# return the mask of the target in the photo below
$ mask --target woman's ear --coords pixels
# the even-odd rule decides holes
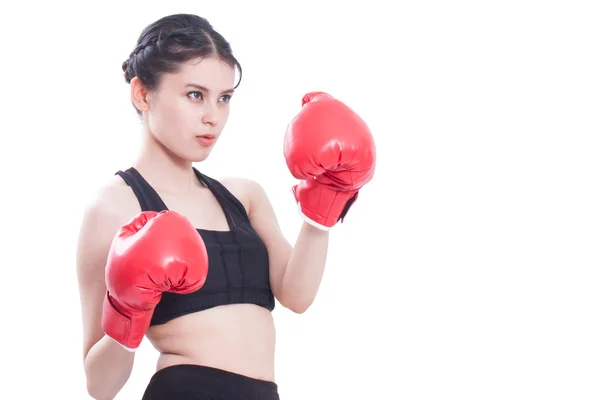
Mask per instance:
[[[130,80],[131,100],[137,109],[142,112],[147,111],[149,107],[148,104],[148,93],[137,76]]]

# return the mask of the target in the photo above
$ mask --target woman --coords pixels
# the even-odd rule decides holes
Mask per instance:
[[[304,221],[294,247],[283,237],[268,197],[257,182],[241,178],[217,180],[201,173],[191,163],[205,161],[219,138],[229,115],[229,103],[235,88],[235,70],[242,71],[227,41],[204,19],[194,15],[180,14],[162,18],[144,29],[133,52],[123,64],[124,75],[131,88],[131,100],[143,123],[143,142],[137,158],[131,167],[117,173],[99,192],[84,214],[78,245],[78,275],[83,316],[84,362],[89,395],[97,399],[113,399],[129,379],[137,346],[145,335],[160,354],[156,372],[145,391],[144,399],[202,398],[237,399],[279,399],[274,376],[275,329],[271,313],[277,300],[283,307],[302,314],[315,299],[326,261],[329,231],[347,212],[361,188],[374,174],[374,146],[366,125],[344,105],[323,93],[307,94],[302,102],[314,110],[299,116],[289,125],[285,140],[286,159],[293,175],[302,180],[293,190]],[[319,161],[318,150],[334,140],[340,144],[338,152],[327,151],[322,157],[336,159]],[[343,167],[328,172],[324,164],[343,163]],[[173,258],[183,262],[173,268]]]

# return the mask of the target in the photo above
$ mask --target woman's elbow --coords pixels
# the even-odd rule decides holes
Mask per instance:
[[[297,314],[302,314],[306,312],[310,307],[312,304],[314,299],[310,298],[311,299],[300,299],[288,302],[287,304],[284,304],[284,308],[285,307],[293,312]]]
[[[90,380],[88,380],[87,385],[87,391],[90,397],[96,400],[111,400],[115,397],[112,397],[108,396],[106,392],[106,388],[103,388],[98,385],[93,384]]]

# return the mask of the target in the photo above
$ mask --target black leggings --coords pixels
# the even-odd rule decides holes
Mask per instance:
[[[205,366],[184,364],[167,367],[158,371],[152,376],[143,396],[142,400],[245,400],[279,400],[277,386],[274,382],[256,379],[242,375],[219,369]]]

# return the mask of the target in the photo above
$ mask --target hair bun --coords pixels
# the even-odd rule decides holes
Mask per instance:
[[[124,77],[127,83],[130,83],[131,79],[131,77],[129,71],[129,60],[127,60],[122,63],[122,69],[124,73]]]

